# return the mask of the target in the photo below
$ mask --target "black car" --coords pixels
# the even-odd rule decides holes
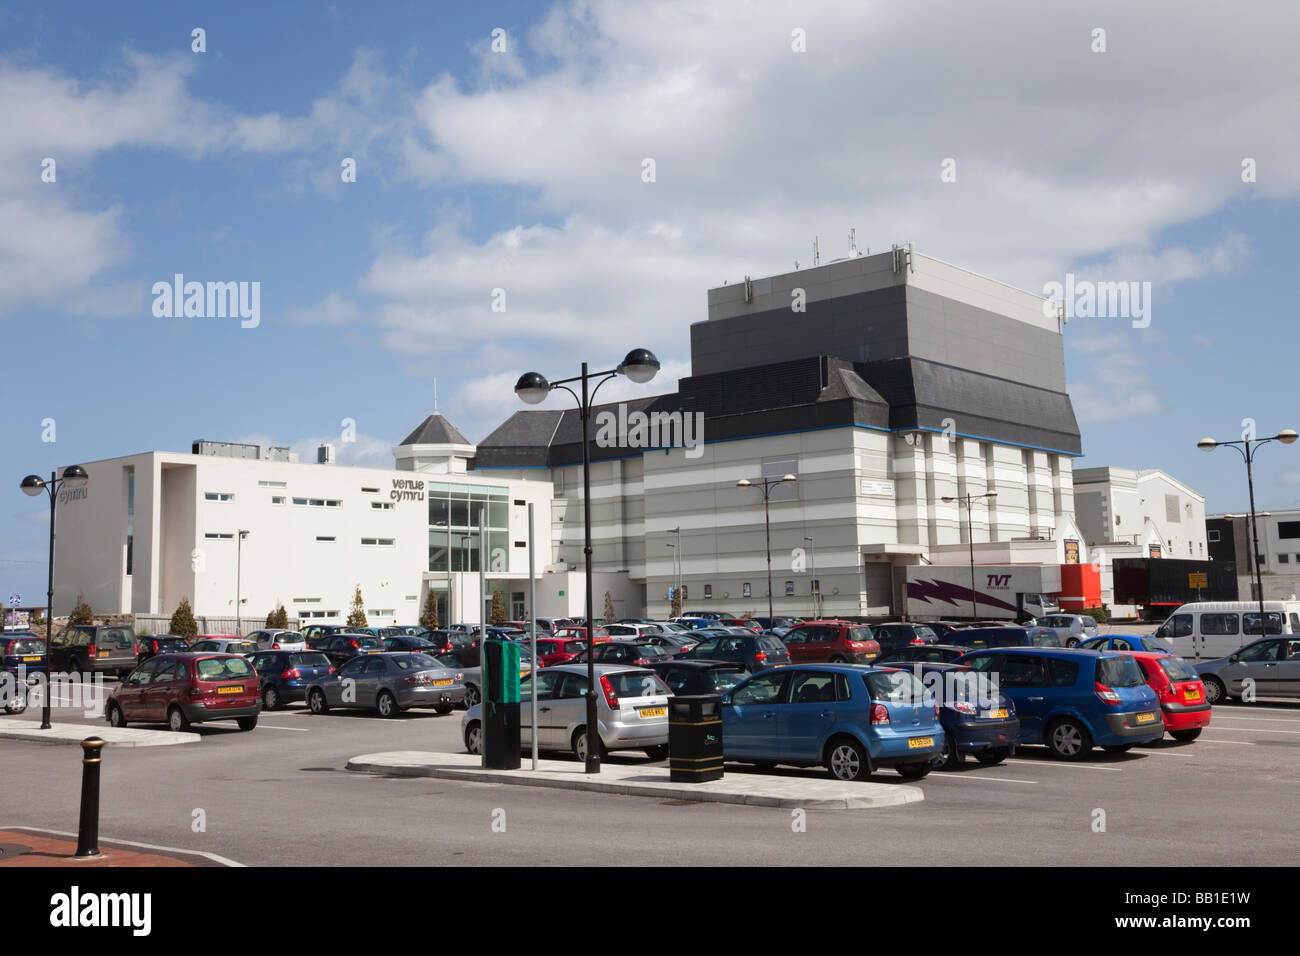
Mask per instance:
[[[699,660],[675,660],[653,663],[650,666],[677,696],[711,694],[723,694],[729,691],[748,675],[746,668],[736,663]]]
[[[679,657],[695,645],[699,639],[684,633],[664,632],[665,633],[643,634],[630,640],[631,643],[650,645],[661,648],[673,657]]]
[[[993,695],[993,686],[986,683],[987,675],[966,666],[948,663],[918,663],[926,690],[940,705],[940,721],[943,727],[946,741],[942,764],[946,769],[953,769],[960,765],[966,755],[973,755],[982,765],[999,764],[1012,754],[1020,741],[1020,725],[1013,702],[1003,694]]]
[[[444,639],[436,643],[422,636],[400,635],[383,637],[382,641],[388,651],[398,651],[424,653],[433,656],[447,652],[448,644]],[[426,632],[427,635],[434,632]]]
[[[790,663],[789,651],[780,639],[769,635],[701,632],[706,634],[701,642],[681,656],[682,660],[707,660],[738,663],[752,673],[776,666],[784,666]]]
[[[949,663],[969,651],[971,647],[945,644],[923,644],[919,645],[907,645],[883,654],[871,663],[876,666],[911,664],[916,662]]]
[[[33,632],[0,632],[0,699],[7,713],[19,713],[27,707],[27,693],[29,685],[40,681],[39,675],[45,672],[45,640]]]
[[[50,665],[52,670],[71,673],[76,679],[84,674],[105,673],[123,677],[138,665],[136,640],[130,626],[73,625],[54,635],[50,648]]]
[[[902,647],[917,643],[937,643],[938,639],[934,631],[924,624],[910,623],[886,623],[871,625],[873,637],[879,644],[883,655]]]
[[[358,655],[386,651],[383,642],[378,638],[368,634],[340,633],[329,637],[318,646],[313,646],[309,641],[309,648],[321,651],[337,669],[347,662]]]
[[[141,636],[136,638],[137,648],[137,664],[142,663],[149,658],[161,653],[176,652],[184,652],[189,650],[189,641],[185,638],[173,635],[159,635],[155,636]]]
[[[948,632],[968,626],[966,623],[958,621],[921,621],[916,623],[928,627],[933,631],[939,641],[943,641]]]
[[[597,644],[594,651],[596,664],[617,664],[640,667],[650,667],[655,663],[669,660],[671,655],[666,649],[653,645],[630,641],[612,641]],[[567,663],[586,663],[588,651],[584,650]]]
[[[950,631],[946,639],[949,644],[964,646],[969,650],[999,647],[1063,647],[1059,634],[1055,629],[1039,627],[1006,626],[1002,627],[974,627]]]

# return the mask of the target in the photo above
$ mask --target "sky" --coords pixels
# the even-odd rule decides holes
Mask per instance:
[[[931,0],[924,4],[785,2],[338,3],[0,3],[0,336],[4,473],[11,482],[0,549],[0,589],[38,599],[44,588],[49,506],[17,490],[23,474],[146,450],[186,451],[195,438],[287,444],[308,458],[319,441],[334,441],[341,463],[392,467],[391,449],[432,410],[436,378],[439,410],[476,442],[521,406],[511,388],[523,370],[570,376],[582,360],[610,368],[633,346],[653,349],[664,368],[650,386],[610,383],[601,399],[672,391],[689,369],[689,323],[705,319],[707,288],[810,263],[816,236],[824,261],[846,253],[851,228],[862,251],[913,241],[919,252],[1036,293],[1072,274],[1081,280],[1151,283],[1147,318],[1074,316],[1065,329],[1067,382],[1084,438],[1079,467],[1163,468],[1206,496],[1210,513],[1246,508],[1245,468],[1234,451],[1198,452],[1195,441],[1300,427],[1292,343],[1300,200],[1300,8],[1266,0],[1234,7],[1170,1],[1064,3]],[[259,284],[257,317],[161,315],[155,284],[185,281]],[[1295,507],[1300,499],[1300,444],[1260,450],[1255,489],[1260,508]],[[356,441],[341,441],[346,419],[355,422]]]

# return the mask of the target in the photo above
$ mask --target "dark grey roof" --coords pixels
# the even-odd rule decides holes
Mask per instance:
[[[400,443],[401,446],[423,444],[445,444],[472,445],[461,432],[437,411],[430,415]]]

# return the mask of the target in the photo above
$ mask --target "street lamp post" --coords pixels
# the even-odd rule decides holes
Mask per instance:
[[[1288,428],[1271,437],[1260,439],[1251,439],[1245,438],[1235,441],[1220,442],[1208,437],[1201,439],[1196,446],[1207,453],[1220,446],[1232,446],[1243,456],[1247,471],[1250,509],[1250,531],[1249,535],[1252,539],[1252,557],[1258,601],[1260,636],[1265,636],[1267,632],[1263,595],[1258,528],[1253,487],[1253,460],[1259,446],[1275,440],[1288,445],[1294,443],[1300,435],[1293,429]]]
[[[242,637],[242,540],[249,534],[249,530],[239,530],[237,545],[237,582],[236,605],[236,633]]]
[[[529,404],[539,404],[556,388],[566,391],[577,400],[582,430],[582,446],[584,525],[585,603],[587,637],[587,657],[586,728],[587,742],[584,772],[592,774],[600,772],[600,738],[597,730],[598,726],[594,666],[594,626],[591,519],[589,428],[591,410],[595,395],[601,385],[620,374],[639,384],[650,382],[660,369],[660,361],[647,349],[632,349],[616,369],[590,373],[586,362],[582,362],[580,375],[552,382],[539,373],[529,372],[521,376],[515,386],[516,395]],[[581,396],[567,386],[570,382],[581,382]],[[589,391],[589,381],[597,378],[598,382]]]
[[[973,531],[972,508],[973,500],[981,498],[992,499],[997,497],[996,493],[987,493],[979,495],[969,494],[958,496],[944,496],[940,499],[947,504],[956,501],[964,501],[967,512],[968,540],[970,551],[970,561],[972,604],[972,618],[977,620],[978,616],[973,539]]]
[[[737,487],[743,488],[758,487],[762,490],[764,506],[766,546],[767,580],[769,624],[771,628],[774,615],[773,605],[770,536],[770,519],[769,508],[771,489],[785,483],[791,483],[797,481],[797,475],[787,473],[779,478],[762,477],[756,483],[746,479],[742,479],[737,482]]]
[[[820,604],[820,588],[815,565],[815,542],[813,537],[809,536],[804,536],[803,540],[809,543],[809,550],[812,583],[811,594],[813,602],[813,608],[814,618],[820,619],[821,615]]]
[[[26,476],[21,482],[20,487],[25,494],[33,497],[44,491],[48,494],[50,502],[50,527],[48,559],[48,577],[46,623],[46,637],[44,657],[45,673],[45,684],[42,695],[42,718],[41,729],[50,729],[51,685],[50,647],[52,642],[52,609],[55,548],[55,527],[57,491],[70,481],[77,488],[89,478],[83,466],[73,465],[65,468],[61,478],[53,471],[48,482],[35,474]]]

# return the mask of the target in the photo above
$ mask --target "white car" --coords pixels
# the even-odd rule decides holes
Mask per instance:
[[[663,632],[663,628],[657,624],[630,623],[605,624],[605,629],[611,638],[617,639],[621,638],[638,637],[649,634],[658,634]]]
[[[188,647],[187,652],[208,652],[237,654],[248,657],[262,650],[255,641],[248,638],[226,637],[204,637],[198,639]]]
[[[282,650],[295,652],[307,650],[306,638],[301,634],[295,631],[280,629],[265,629],[250,633],[245,639],[257,643],[260,650]]]

